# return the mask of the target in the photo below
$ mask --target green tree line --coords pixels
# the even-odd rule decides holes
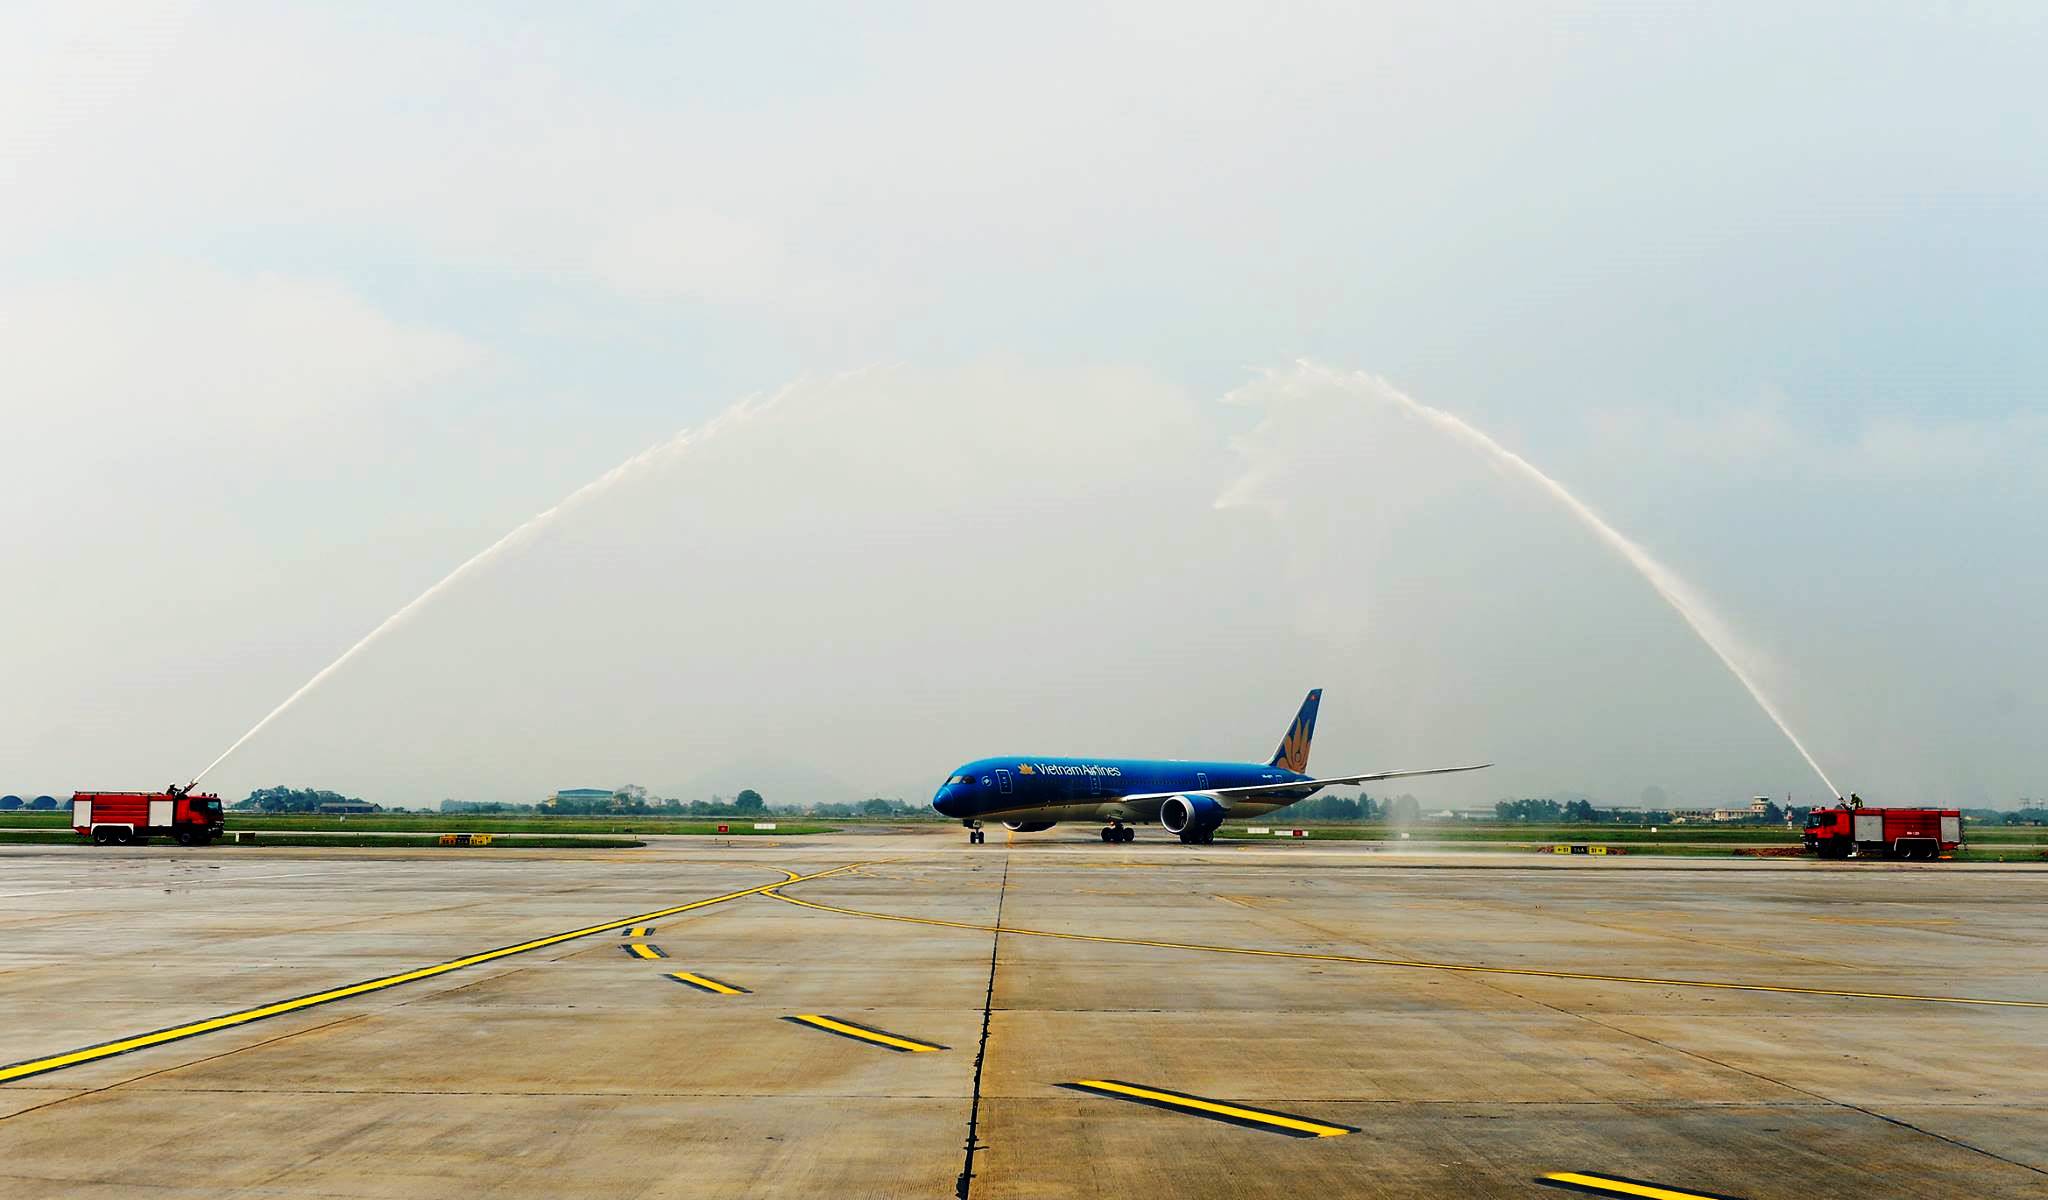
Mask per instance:
[[[248,797],[232,806],[238,810],[271,813],[298,813],[317,812],[322,804],[365,804],[361,799],[326,790],[289,788],[281,785],[252,791]],[[373,809],[381,810],[381,806],[371,805]]]

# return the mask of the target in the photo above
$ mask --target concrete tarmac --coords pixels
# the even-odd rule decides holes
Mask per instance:
[[[0,1194],[30,1196],[440,1197],[939,1196],[968,1196],[1545,1196],[1551,1174],[1610,1195],[2048,1197],[2048,871],[2019,866],[1386,853],[1342,842],[1185,848],[1149,830],[1128,847],[1064,828],[969,847],[958,829],[763,839],[660,838],[641,851],[0,848],[0,1065]]]

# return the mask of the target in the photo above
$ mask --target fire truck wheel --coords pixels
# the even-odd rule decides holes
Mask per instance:
[[[129,845],[134,839],[132,831],[124,827],[114,827],[109,830],[111,844],[116,845]]]
[[[112,843],[112,830],[106,827],[93,827],[91,834],[94,844],[104,846]]]
[[[181,846],[189,847],[197,844],[197,839],[191,829],[179,829],[174,834],[175,841]]]

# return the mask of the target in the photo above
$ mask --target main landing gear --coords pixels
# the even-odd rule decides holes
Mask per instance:
[[[967,820],[962,823],[969,829],[969,844],[985,844],[985,833],[979,820]]]
[[[1178,835],[1180,840],[1183,844],[1199,845],[1209,845],[1214,843],[1214,828],[1205,830],[1186,829]]]
[[[1118,821],[1113,822],[1101,831],[1101,840],[1106,843],[1127,843],[1135,841],[1135,829]]]

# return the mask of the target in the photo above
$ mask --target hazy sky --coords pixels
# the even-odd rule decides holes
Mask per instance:
[[[1470,420],[1551,473],[1712,599],[1836,782],[1878,799],[2007,804],[2048,794],[2040,747],[2048,719],[2048,138],[2039,114],[2048,25],[2035,5],[1603,4],[892,6],[90,4],[0,7],[0,792],[155,786],[189,776],[364,632],[504,532],[644,449],[757,396],[749,414],[588,498],[424,607],[209,778],[226,795],[276,783],[331,787],[390,803],[538,798],[559,787],[640,783],[669,794],[756,784],[775,802],[927,792],[959,760],[1005,752],[1265,756],[1308,686],[1328,688],[1314,766],[1343,772],[1497,759],[1494,771],[1413,787],[1432,804],[1575,790],[1630,804],[1651,784],[1698,805],[1820,787],[1756,707],[1654,594],[1555,505],[1387,403],[1387,386]]]

